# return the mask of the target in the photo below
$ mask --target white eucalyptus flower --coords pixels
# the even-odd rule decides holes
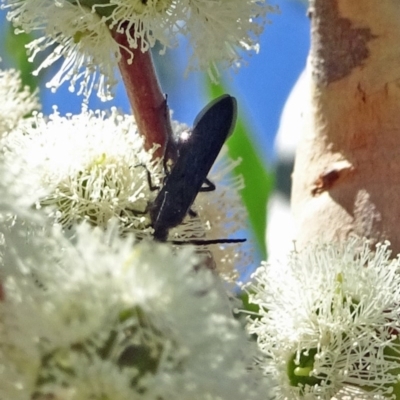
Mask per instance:
[[[236,71],[244,62],[243,55],[247,53],[259,53],[259,37],[263,31],[266,21],[266,13],[271,12],[276,12],[276,8],[266,4],[269,0],[185,0],[185,5],[188,17],[184,26],[184,33],[189,36],[193,50],[189,62],[189,69],[195,69],[206,70],[213,81],[218,82],[220,75],[220,69],[233,67]]]
[[[22,159],[28,175],[35,174],[43,196],[36,201],[36,205],[45,209],[53,220],[68,228],[83,220],[105,229],[112,218],[118,219],[121,233],[133,232],[137,238],[153,237],[149,211],[158,191],[155,187],[161,187],[164,173],[160,158],[153,160],[153,152],[145,151],[133,117],[120,114],[113,108],[110,113],[85,111],[80,114],[63,117],[56,112],[47,119],[41,114],[37,114],[26,124],[16,129],[4,139],[5,157],[9,165],[16,165]],[[194,217],[188,215],[180,225],[170,230],[169,239],[184,242],[196,239],[226,239],[245,227],[246,213],[237,192],[243,184],[240,180],[233,185],[226,177],[235,164],[221,158],[210,177],[217,186],[214,192],[200,193],[192,208],[198,214]],[[243,246],[235,244],[221,245],[217,244],[210,247],[200,246],[198,251],[206,255],[212,250],[215,262],[211,267],[216,268],[227,280],[236,278],[236,267],[245,267],[250,263],[247,252],[242,253]],[[174,122],[172,126],[177,135],[188,127]]]
[[[0,268],[3,295],[0,304],[1,325],[0,334],[0,397],[17,399],[46,398],[77,400],[94,398],[135,399],[249,400],[265,398],[266,390],[257,371],[251,369],[252,358],[255,354],[255,344],[249,341],[239,323],[234,319],[224,294],[219,288],[215,275],[201,266],[201,261],[188,247],[177,254],[167,245],[144,241],[132,247],[132,240],[121,239],[111,226],[107,233],[79,226],[73,244],[58,229],[29,231],[19,219],[12,228],[2,227],[4,238]]]
[[[267,13],[277,10],[273,7],[269,6],[266,0],[150,0],[145,2],[125,0],[111,0],[110,2],[115,8],[110,15],[111,26],[116,25],[118,30],[123,30],[126,35],[132,49],[140,46],[145,50],[153,46],[157,41],[165,47],[170,47],[176,44],[178,34],[183,34],[189,38],[192,50],[188,68],[206,70],[215,82],[219,77],[219,67],[239,67],[242,63],[242,57],[245,52],[253,51],[258,52],[258,36],[263,32]],[[129,23],[124,26],[124,20]]]
[[[359,399],[400,398],[400,337],[400,258],[390,259],[391,253],[388,242],[378,245],[373,252],[368,242],[352,238],[343,246],[331,244],[311,246],[300,253],[293,252],[286,265],[262,265],[254,275],[254,283],[248,286],[251,302],[260,307],[260,317],[249,322],[250,332],[257,335],[260,348],[267,357],[264,366],[267,374],[277,380],[276,399],[308,399],[355,398]]]
[[[14,128],[19,123],[21,119],[29,114],[34,110],[40,108],[37,93],[33,93],[32,94],[28,86],[22,87],[22,83],[20,73],[12,68],[7,70],[0,70],[0,96],[1,100],[0,105],[0,137]]]
[[[202,224],[203,229],[197,230],[199,237],[206,235],[207,239],[214,239],[229,238],[232,234],[241,235],[240,238],[244,238],[246,228],[248,228],[248,215],[238,192],[244,188],[244,181],[242,176],[232,176],[233,169],[239,165],[241,161],[240,159],[234,161],[229,158],[227,154],[227,148],[223,147],[219,156],[208,177],[215,185],[215,190],[208,192],[200,192],[197,197],[193,209],[197,212]],[[243,272],[253,261],[253,257],[255,249],[252,242],[249,240],[244,244],[218,244],[210,246],[214,260],[216,260],[218,273],[228,281],[232,281],[237,279],[239,274]],[[187,227],[190,229],[190,218],[186,218]],[[195,231],[195,226],[190,230]],[[232,266],[237,267],[232,270]],[[174,230],[170,231],[173,235]]]
[[[4,143],[7,150],[6,155],[10,159],[18,158],[26,161],[29,170],[35,171],[39,178],[43,188],[48,194],[40,200],[38,207],[53,206],[51,216],[65,227],[69,227],[73,224],[85,219],[96,226],[106,227],[111,218],[117,218],[120,222],[122,231],[132,231],[138,234],[143,233],[148,222],[144,215],[149,201],[152,195],[147,179],[148,173],[152,176],[155,184],[159,183],[161,168],[158,161],[152,161],[152,152],[146,152],[143,148],[143,141],[137,130],[133,117],[120,114],[113,108],[110,113],[85,111],[78,115],[61,116],[56,110],[48,119],[41,114],[36,114],[29,125],[22,126],[7,137]]]
[[[127,53],[129,62],[133,62],[133,49],[147,51],[158,42],[164,48],[177,46],[179,35],[188,35],[192,49],[188,69],[206,69],[213,80],[218,80],[220,67],[239,67],[243,62],[242,58],[245,53],[258,50],[258,37],[263,30],[266,20],[266,14],[276,10],[264,0],[108,0],[110,2],[86,0],[74,2],[67,0],[2,0],[4,8],[8,9],[8,18],[16,26],[26,31],[42,31],[44,35],[27,46],[33,60],[40,51],[56,46],[45,59],[36,72],[52,64],[63,56],[65,60],[59,72],[48,84],[54,90],[66,80],[70,80],[70,87],[72,91],[79,80],[81,86],[79,92],[88,97],[93,89],[97,89],[97,95],[104,100],[110,98],[112,88],[116,82],[113,72],[121,56],[121,45]],[[109,30],[125,35],[128,46],[116,43]]]
[[[64,60],[59,71],[46,85],[54,91],[64,82],[69,81],[69,91],[75,91],[77,83],[81,82],[77,94],[83,94],[85,98],[89,97],[93,89],[97,91],[97,96],[104,101],[112,98],[111,89],[117,82],[113,72],[120,57],[119,46],[113,39],[107,26],[100,16],[78,2],[74,4],[67,0],[42,0],[16,1],[12,0],[4,5],[11,8],[8,14],[8,19],[14,23],[18,28],[17,32],[22,29],[28,32],[35,31],[43,31],[43,35],[27,45],[30,62],[34,60],[38,53],[50,49],[49,53],[34,72],[36,76],[43,68],[47,68],[61,58]]]

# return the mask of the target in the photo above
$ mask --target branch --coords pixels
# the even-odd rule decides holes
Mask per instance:
[[[155,144],[160,145],[154,156],[162,157],[167,140],[172,134],[168,105],[164,95],[159,84],[150,51],[141,52],[140,46],[140,41],[137,49],[130,49],[131,53],[126,50],[129,46],[125,33],[119,33],[113,30],[112,34],[114,38],[121,46],[121,59],[119,63],[119,67],[126,89],[127,93],[140,134],[145,137],[145,147],[148,151]],[[133,52],[133,61],[131,60]]]

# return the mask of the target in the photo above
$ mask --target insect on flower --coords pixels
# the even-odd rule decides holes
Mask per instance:
[[[174,146],[176,152],[169,156],[175,162],[167,175],[161,189],[150,207],[150,216],[155,240],[166,241],[170,229],[181,224],[186,214],[191,212],[190,208],[199,192],[215,190],[215,185],[206,178],[208,174],[226,140],[232,133],[236,122],[237,108],[236,99],[229,95],[223,95],[208,104],[196,117],[191,135],[185,140]],[[188,243],[197,244],[237,243],[245,241],[245,239],[217,239],[215,240],[192,240]]]

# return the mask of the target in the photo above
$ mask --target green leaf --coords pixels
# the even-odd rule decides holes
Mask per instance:
[[[238,119],[234,133],[227,142],[229,156],[234,159],[241,158],[243,162],[233,170],[235,175],[242,175],[245,182],[245,187],[241,192],[243,202],[248,212],[250,225],[255,236],[258,248],[264,260],[266,257],[267,251],[265,242],[266,220],[267,201],[272,190],[274,182],[274,176],[271,172],[267,170],[252,140],[249,130],[241,118]],[[222,85],[215,85],[208,82],[208,89],[213,98],[217,97],[226,92]]]

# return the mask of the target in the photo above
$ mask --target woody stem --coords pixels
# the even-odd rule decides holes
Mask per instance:
[[[163,156],[166,143],[171,134],[171,126],[169,112],[166,99],[161,89],[153,63],[152,56],[150,51],[142,51],[140,40],[136,49],[130,49],[131,53],[124,49],[130,48],[127,40],[126,33],[119,33],[114,31],[112,32],[114,39],[121,45],[121,58],[119,62],[119,67],[138,128],[139,132],[145,139],[145,148],[149,150],[156,144],[160,146],[156,151],[155,156]]]

